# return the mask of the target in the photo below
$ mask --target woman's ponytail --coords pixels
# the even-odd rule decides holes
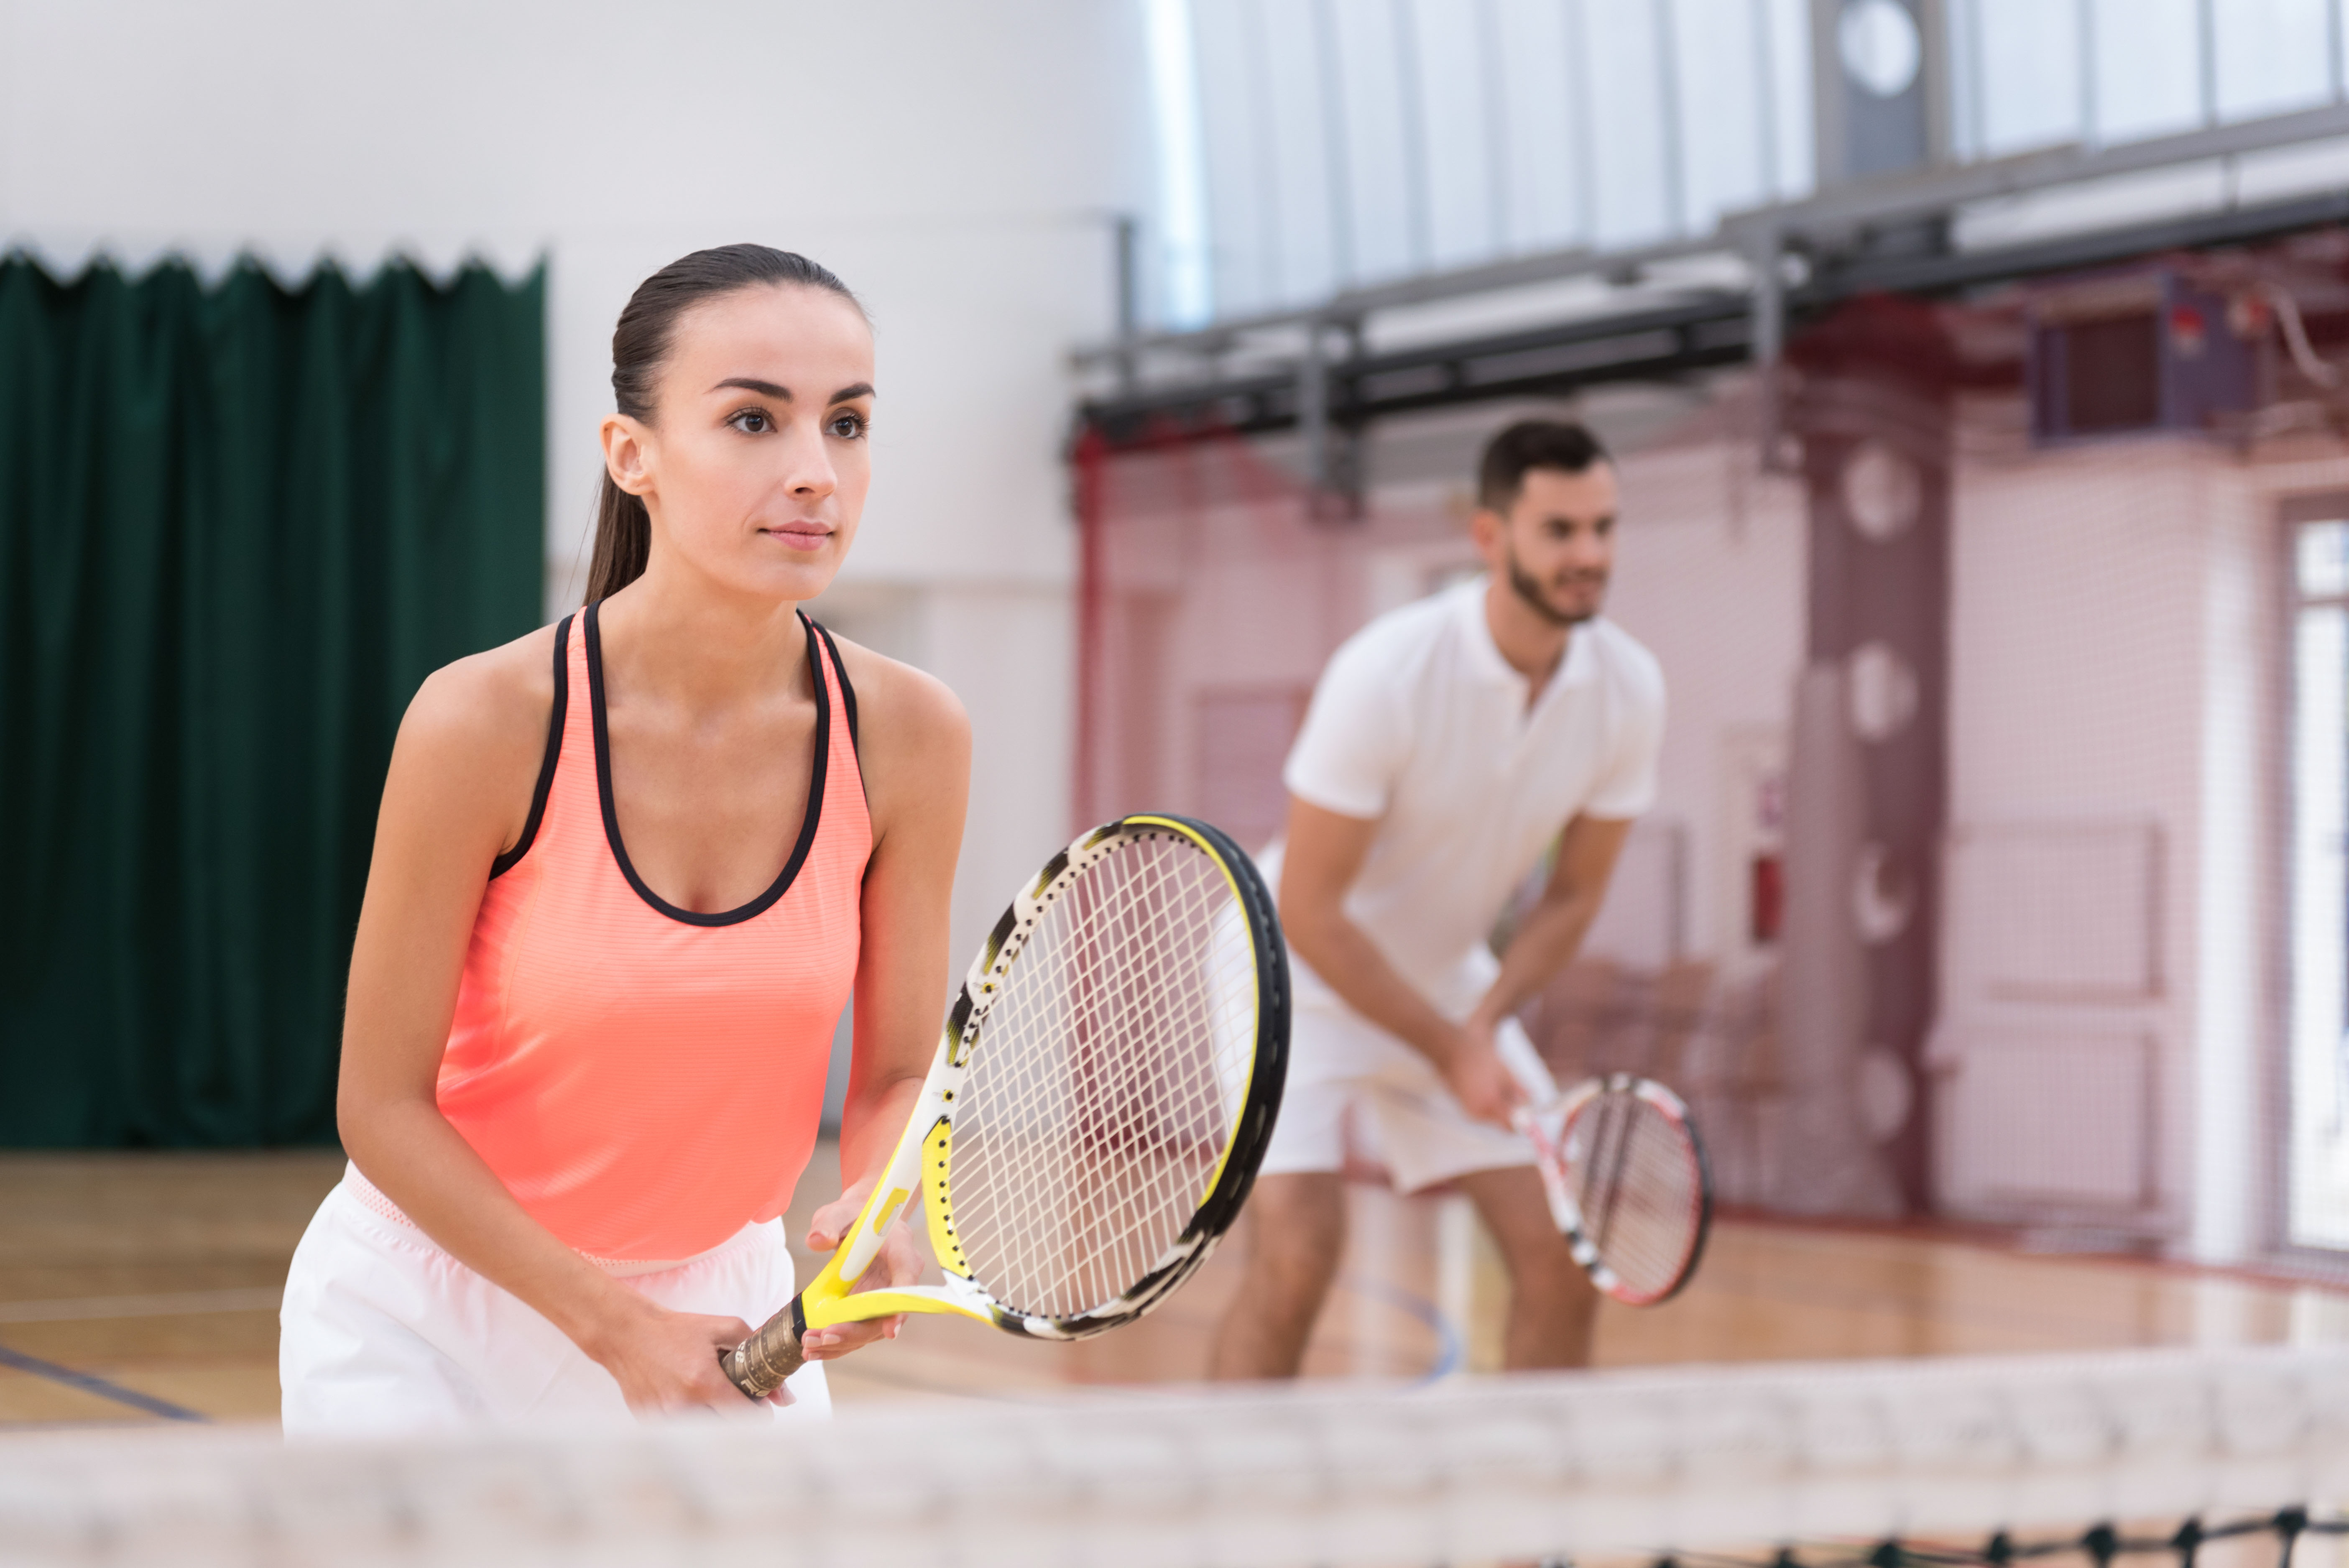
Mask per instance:
[[[661,269],[640,285],[621,314],[613,339],[613,383],[618,412],[648,424],[652,421],[655,382],[671,340],[677,317],[686,309],[714,297],[760,284],[820,288],[857,305],[854,296],[833,273],[803,256],[761,245],[734,244],[694,253]],[[617,592],[647,570],[651,537],[649,515],[642,499],[617,487],[606,469],[599,493],[595,533],[585,602],[591,605]]]
[[[616,486],[607,470],[602,480],[592,556],[584,603],[593,604],[611,596],[643,574],[648,558],[650,539],[649,515],[642,499]]]

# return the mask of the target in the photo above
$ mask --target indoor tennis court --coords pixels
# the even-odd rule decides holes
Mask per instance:
[[[1284,1563],[2331,1565],[2349,1533],[2349,0],[1029,0],[999,6],[425,6],[390,12],[24,1],[0,9],[0,1563]],[[1639,1306],[1596,1266],[1624,1172],[1577,1144],[1549,1210],[1601,1296],[1585,1370],[1511,1370],[1513,1276],[1473,1168],[1428,1182],[1371,1087],[1334,1122],[1344,1240],[1292,1383],[1209,1381],[1296,1235],[1274,1228],[1305,1068],[1323,949],[1281,878],[1321,804],[1299,779],[1342,651],[1457,603],[1532,736],[1545,702],[1606,702],[1599,633],[1495,563],[1526,478],[1490,479],[1495,435],[1520,424],[1587,435],[1609,480],[1603,617],[1661,671],[1648,780],[1580,929],[1509,1012],[1558,1086],[1651,1085],[1693,1138],[1682,1284]],[[803,1337],[841,1321],[814,1217],[854,1179],[924,1266],[902,1334],[829,1363],[830,1425],[502,1418],[285,1441],[304,1245],[365,1163],[422,1160],[364,1121],[349,1064],[382,1001],[438,963],[481,1040],[537,1007],[640,1021],[645,1111],[697,1085],[695,998],[775,974],[776,1071],[774,1142],[672,1127],[617,1179],[592,1155],[561,1179],[698,1193],[813,1138],[782,1218],[792,1285],[741,1313]],[[680,428],[626,401],[626,325],[655,270],[746,241],[829,267],[864,325],[824,366],[823,481],[790,492],[830,556],[807,632],[807,804],[753,880],[657,855],[628,612],[684,578],[670,514],[650,507],[633,566],[609,545],[621,475]],[[397,868],[395,734],[434,671],[532,637],[533,681],[512,789],[469,763],[398,845],[458,835],[475,797],[513,805],[456,936],[367,970],[362,901]],[[891,778],[952,771],[951,725],[908,747],[889,704],[923,677],[968,723],[968,826],[925,883],[949,966],[880,1132],[872,1065],[909,1010],[866,1001],[877,895],[916,840]],[[1050,1268],[1102,1274],[1102,1303],[1026,1307],[985,1277],[1012,1214],[1056,1205]],[[1576,867],[1569,812],[1476,940],[1493,972],[1551,931]],[[1198,861],[1189,894],[1083,884],[1105,826]],[[556,855],[586,857],[641,924],[587,925],[564,984],[504,991],[589,908]],[[528,1214],[616,1280],[687,1269],[725,1248],[578,1245],[481,1143]],[[579,1069],[541,1045],[505,1123],[537,1159]],[[1520,599],[1556,633],[1554,663],[1527,670],[1501,629]],[[747,439],[819,406],[729,364],[768,405]],[[1509,802],[1414,804],[1471,841]],[[690,973],[671,1023],[632,989]],[[689,724],[661,765],[708,782]],[[1053,1069],[991,1065],[1015,1034]]]
[[[274,1420],[277,1404],[276,1311],[287,1261],[317,1201],[341,1174],[338,1157],[274,1151],[258,1155],[12,1156],[8,1161],[0,1413],[12,1428]],[[2327,1345],[2349,1337],[2349,1298],[2326,1285],[2127,1259],[2066,1256],[2020,1248],[2010,1233],[1922,1225],[1804,1223],[1739,1218],[1720,1220],[1696,1280],[1664,1307],[1605,1307],[1595,1346],[1599,1366],[2078,1352],[2143,1346]],[[1308,1355],[1309,1376],[1418,1384],[1498,1371],[1502,1277],[1464,1199],[1398,1197],[1367,1181],[1352,1191],[1354,1242]],[[829,1377],[842,1405],[934,1397],[1022,1400],[1073,1388],[1196,1383],[1215,1320],[1233,1297],[1234,1261],[1221,1253],[1180,1295],[1128,1330],[1065,1346],[1026,1345],[960,1323],[916,1320],[886,1354],[845,1359]]]

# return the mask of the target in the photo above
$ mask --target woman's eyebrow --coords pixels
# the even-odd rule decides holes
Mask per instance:
[[[754,378],[738,377],[722,379],[711,388],[711,391],[731,389],[741,389],[783,402],[795,400],[790,389],[780,385]],[[874,388],[868,382],[856,382],[836,390],[827,401],[830,405],[874,395]]]
[[[774,400],[788,402],[793,400],[793,395],[787,388],[758,379],[736,377],[723,379],[713,386],[711,391],[733,388],[746,389]]]

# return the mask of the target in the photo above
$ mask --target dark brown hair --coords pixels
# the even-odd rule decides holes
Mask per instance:
[[[1490,441],[1480,460],[1478,474],[1478,505],[1506,514],[1522,491],[1526,472],[1537,468],[1580,473],[1596,464],[1611,461],[1600,441],[1580,423],[1551,421],[1525,421],[1507,426]]]
[[[854,295],[834,273],[802,255],[759,244],[740,244],[695,252],[660,269],[639,285],[618,318],[612,345],[614,401],[619,413],[651,423],[656,385],[679,317],[691,307],[743,288],[764,285],[797,286],[825,290],[857,306]],[[592,604],[618,591],[643,573],[649,553],[650,524],[643,500],[617,486],[606,467],[598,497],[595,533],[585,602]]]

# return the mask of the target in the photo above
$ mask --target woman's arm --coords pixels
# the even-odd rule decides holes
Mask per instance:
[[[874,842],[862,888],[862,943],[855,988],[854,1051],[842,1126],[843,1195],[813,1214],[807,1244],[823,1252],[835,1248],[887,1166],[935,1055],[950,984],[948,945],[951,893],[968,794],[970,731],[960,703],[946,686],[919,671],[843,641],[842,660],[858,696],[861,767]],[[895,1337],[901,1318],[812,1330],[802,1342],[809,1359],[832,1359],[878,1337]],[[867,1284],[910,1283],[920,1272],[921,1252],[901,1222],[894,1226]]]
[[[403,720],[388,771],[352,962],[337,1102],[342,1143],[362,1172],[436,1243],[539,1312],[616,1376],[631,1407],[642,1410],[698,1404],[742,1408],[742,1396],[723,1375],[714,1351],[747,1338],[750,1326],[734,1319],[668,1313],[604,1273],[533,1220],[437,1107],[436,1086],[471,932],[494,857],[518,839],[540,765],[553,694],[551,631],[546,630],[437,672],[422,686]]]

